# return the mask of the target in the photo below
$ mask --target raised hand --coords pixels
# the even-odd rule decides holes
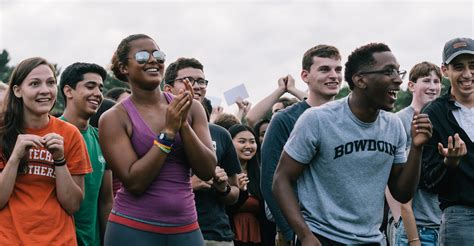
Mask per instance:
[[[286,81],[287,79],[286,86],[286,91],[291,93],[293,91],[296,89],[295,84],[295,79],[289,74],[285,77],[287,78]]]
[[[54,133],[49,133],[44,136],[43,137],[43,143],[45,148],[52,154],[53,160],[59,160],[64,159],[64,140],[62,136],[58,134]]]
[[[449,136],[448,139],[448,144],[446,149],[442,144],[443,143],[438,143],[438,150],[439,152],[445,159],[444,163],[448,166],[452,167],[456,167],[459,163],[461,157],[467,154],[467,148],[464,141],[460,138],[458,133],[457,133],[453,136],[455,137]]]
[[[239,98],[236,102],[236,103],[238,107],[240,112],[242,112],[243,116],[245,116],[249,111],[252,105],[251,103],[245,100],[243,100]]]
[[[414,113],[412,124],[412,144],[416,147],[420,147],[423,145],[431,138],[432,134],[432,125],[427,114],[420,114],[417,112]]]
[[[179,131],[184,120],[186,120],[187,115],[192,103],[192,92],[188,91],[181,90],[177,96],[173,100],[168,107],[166,113],[166,127],[168,131],[175,133]]]
[[[27,153],[29,148],[34,147],[38,149],[39,149],[44,146],[43,144],[44,142],[42,138],[36,135],[28,134],[19,134],[16,141],[14,148],[10,157],[10,159],[21,160]]]
[[[278,79],[278,89],[283,93],[287,91],[287,77],[289,76],[285,76]]]

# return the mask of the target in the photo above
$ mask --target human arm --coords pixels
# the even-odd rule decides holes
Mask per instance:
[[[284,122],[288,121],[282,113],[274,115],[267,129],[261,150],[262,161],[261,162],[261,192],[266,203],[274,218],[275,222],[282,233],[286,241],[292,241],[294,233],[281,211],[272,193],[272,183],[274,178],[274,174],[279,161],[280,156],[283,150],[283,147],[288,139],[291,129],[285,126]]]
[[[219,116],[223,114],[223,109],[224,111],[223,107],[219,106],[215,107],[213,107],[212,110],[210,117],[210,118],[209,122],[213,123]]]
[[[415,112],[413,119],[411,133],[413,137],[407,161],[404,165],[394,165],[391,170],[388,182],[389,189],[394,198],[401,203],[406,203],[412,198],[418,185],[420,175],[421,157],[423,149],[423,145],[432,137],[432,126],[427,114],[419,114]]]
[[[99,216],[98,214],[99,221],[101,240],[103,241],[108,218],[112,209],[113,204],[113,200],[112,177],[112,171],[109,169],[105,169],[103,176],[102,183],[100,189],[98,203],[98,210]]]
[[[286,76],[278,79],[278,87],[270,94],[260,101],[253,107],[250,109],[246,116],[247,124],[251,127],[253,128],[257,122],[263,118],[264,116],[272,107],[277,101],[286,91],[286,86],[285,82],[290,75]]]
[[[287,75],[286,86],[286,91],[294,96],[300,100],[304,100],[304,98],[308,96],[306,92],[300,90],[295,87],[295,80],[291,75]]]
[[[416,222],[414,214],[412,207],[412,201],[414,200],[411,200],[404,204],[400,204],[401,208],[401,216],[405,230],[407,235],[408,241],[419,238]],[[415,245],[417,246],[421,245],[419,240],[416,240],[408,244],[411,246]]]
[[[213,149],[206,116],[202,105],[196,101],[192,105],[190,109],[192,120],[192,127],[185,119],[180,130],[180,134],[184,147],[186,155],[193,172],[199,179],[207,181],[214,177],[215,168],[217,164],[217,160]]]
[[[247,121],[246,116],[250,110],[252,106],[253,105],[249,102],[245,100],[238,99],[236,102],[237,106],[238,106],[238,110],[236,114],[236,116],[239,120],[241,122],[244,124]]]
[[[305,222],[301,212],[292,186],[303,172],[304,170],[304,165],[303,165],[292,158],[284,151],[283,151],[278,165],[275,172],[272,190],[276,201],[288,222],[295,232],[302,243],[302,245],[320,245],[319,241],[313,234]]]
[[[219,167],[216,167],[216,172],[212,186],[216,191],[220,201],[224,203],[226,205],[231,205],[236,203],[239,195],[239,189],[237,186],[237,175],[235,174],[229,177],[225,172],[225,170]],[[230,187],[230,192],[225,195],[220,194],[224,194],[227,188],[227,185],[231,186]]]
[[[130,138],[132,131],[132,124],[128,115],[122,105],[118,105],[104,113],[99,121],[99,140],[103,154],[114,175],[121,181],[123,186],[131,193],[135,195],[140,195],[146,190],[160,172],[168,154],[156,146],[153,146],[143,155],[139,159],[132,145]],[[174,138],[174,134],[181,128],[181,119],[184,114],[183,109],[187,104],[189,108],[189,98],[187,93],[178,96],[167,106],[165,118],[165,125],[163,129],[170,137]]]
[[[55,164],[56,187],[56,195],[60,204],[69,215],[72,215],[79,210],[81,202],[84,198],[84,175],[71,175],[67,163],[70,161],[69,156],[65,156],[64,138],[58,134],[54,133],[50,133],[43,136],[44,146],[51,154]],[[77,153],[88,155],[87,154],[83,140],[78,133],[72,139],[71,145],[78,149],[82,149],[82,151]],[[56,164],[65,161],[66,165],[57,166]]]
[[[0,210],[4,208],[8,201],[10,197],[14,187],[18,173],[18,167],[22,158],[26,155],[29,148],[34,147],[39,148],[43,146],[42,140],[39,136],[27,134],[20,134],[17,138],[14,149],[13,150],[8,161],[6,161],[2,170],[0,170]]]

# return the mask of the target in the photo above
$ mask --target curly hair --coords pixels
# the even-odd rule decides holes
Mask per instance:
[[[383,43],[370,43],[360,47],[355,50],[350,54],[346,63],[345,64],[345,74],[344,76],[351,90],[354,88],[354,83],[352,79],[353,75],[359,72],[363,68],[373,65],[376,62],[373,56],[374,53],[384,52],[391,51],[387,45]]]

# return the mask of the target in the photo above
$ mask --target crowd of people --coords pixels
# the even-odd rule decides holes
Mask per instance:
[[[401,70],[395,54],[385,43],[370,43],[356,48],[348,57],[343,67],[342,56],[335,46],[320,44],[310,48],[303,54],[300,78],[308,87],[304,91],[295,87],[295,78],[288,74],[278,79],[276,89],[255,105],[239,100],[237,114],[223,113],[222,108],[212,106],[205,94],[211,83],[206,78],[203,64],[195,58],[180,58],[165,67],[166,55],[152,38],[141,33],[123,38],[111,58],[111,70],[116,78],[128,83],[129,89],[115,88],[103,93],[107,70],[96,64],[79,62],[70,64],[57,79],[55,68],[45,58],[31,57],[17,64],[8,82],[0,87],[0,245],[204,245],[209,246],[252,245],[303,246],[324,245],[474,245],[474,39],[457,38],[447,41],[442,51],[441,67],[422,60],[408,71]],[[392,112],[406,74],[412,98],[411,105],[396,113]],[[66,106],[62,115],[50,115],[60,90]],[[348,96],[335,100],[344,80],[352,90]],[[441,95],[443,76],[451,81],[445,95]]]

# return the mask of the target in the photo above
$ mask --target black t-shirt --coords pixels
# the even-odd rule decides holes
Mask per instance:
[[[219,200],[219,197],[214,189],[202,189],[194,192],[195,194],[195,200],[198,216],[198,220],[204,239],[208,240],[223,241],[232,241],[234,237],[225,208],[225,204]],[[214,124],[209,124],[209,127],[214,146],[216,147],[216,153],[218,164],[220,167],[224,169],[229,177],[241,172],[241,166],[230,135],[226,129]]]

